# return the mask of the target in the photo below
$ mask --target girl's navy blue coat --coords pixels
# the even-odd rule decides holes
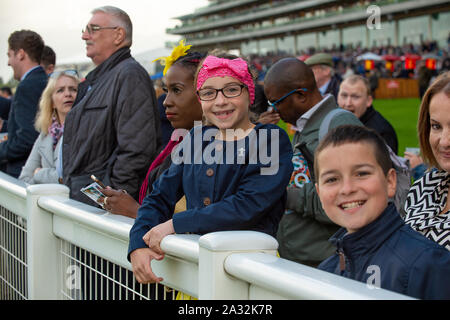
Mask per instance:
[[[173,163],[153,185],[153,191],[144,200],[139,210],[135,223],[130,232],[129,254],[135,249],[147,247],[141,238],[153,227],[172,218],[175,233],[188,233],[203,234],[216,231],[237,230],[251,230],[263,232],[275,236],[280,220],[285,208],[286,190],[293,168],[292,161],[292,148],[287,133],[277,126],[257,124],[253,130],[246,138],[236,141],[225,142],[214,138],[217,128],[208,126],[194,127],[179,146],[172,159]],[[173,215],[175,204],[185,194],[188,210]],[[265,172],[270,167],[274,170]]]
[[[378,284],[382,288],[420,299],[450,299],[450,252],[443,247],[428,239],[405,224],[398,213],[393,204],[389,204],[382,214],[374,221],[356,232],[349,234],[343,227],[329,240],[337,246],[337,253],[321,263],[318,268],[333,273],[366,283],[372,286]]]

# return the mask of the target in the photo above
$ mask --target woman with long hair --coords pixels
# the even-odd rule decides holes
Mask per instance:
[[[449,195],[450,175],[450,70],[439,76],[430,86],[425,93],[420,107],[418,123],[418,133],[421,153],[425,163],[431,168],[421,179],[417,180],[410,189],[405,206],[406,215],[405,222],[413,228],[432,240],[450,250],[450,199]]]
[[[77,72],[74,70],[66,70],[52,73],[45,89],[42,94],[39,105],[39,110],[36,117],[35,123],[35,127],[40,133],[34,144],[31,152],[20,174],[19,179],[30,184],[55,183],[59,182],[60,175],[57,171],[58,157],[65,120],[67,114],[71,109],[77,94],[77,89],[79,81]]]

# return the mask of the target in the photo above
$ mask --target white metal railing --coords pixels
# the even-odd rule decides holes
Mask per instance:
[[[113,215],[103,210],[69,199],[69,191],[67,187],[55,184],[27,186],[0,172],[0,267],[0,299],[177,299],[181,293],[201,299],[410,299],[405,296],[382,289],[371,290],[364,284],[276,257],[278,243],[274,238],[262,233],[250,231],[237,231],[217,232],[204,235],[169,235],[163,239],[161,246],[165,253],[164,260],[151,262],[153,271],[164,279],[161,285],[139,285],[133,277],[130,264],[127,260],[128,235],[134,220],[123,216]]]
[[[0,180],[0,274],[0,300],[7,299],[28,299],[27,262],[27,246],[26,199],[25,184],[3,173]]]

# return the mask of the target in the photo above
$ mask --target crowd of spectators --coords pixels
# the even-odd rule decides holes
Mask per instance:
[[[434,76],[442,72],[450,70],[450,35],[447,47],[440,47],[436,41],[425,41],[420,44],[415,44],[411,43],[400,46],[374,46],[369,48],[353,44],[338,46],[333,45],[331,48],[321,48],[320,50],[313,47],[303,50],[298,54],[298,58],[304,60],[308,57],[320,52],[328,53],[332,55],[335,69],[337,74],[344,78],[348,75],[353,74],[367,75],[364,60],[358,60],[358,57],[366,53],[373,53],[381,57],[388,55],[397,57],[398,60],[393,61],[393,71],[386,69],[385,60],[375,61],[373,73],[376,73],[379,78],[414,78],[418,79],[420,75],[421,59],[414,69],[405,69],[405,63],[401,58],[407,55],[415,55],[419,56],[423,59],[426,57],[432,57],[436,59],[436,68],[432,75]],[[263,81],[265,73],[275,62],[285,57],[293,55],[283,51],[277,52],[269,52],[265,55],[251,54],[248,57],[249,61],[259,73],[258,81]]]
[[[106,6],[92,10],[92,16],[82,33],[87,55],[96,66],[81,83],[71,70],[54,71],[55,54],[35,31],[14,31],[8,39],[8,61],[19,84],[12,99],[8,120],[0,120],[8,139],[0,143],[0,170],[29,183],[62,183],[69,187],[72,199],[135,219],[130,235],[128,256],[138,283],[153,283],[163,280],[151,270],[150,261],[165,259],[160,244],[164,236],[175,233],[203,233],[231,230],[256,230],[277,238],[281,257],[357,280],[367,281],[369,265],[376,264],[382,271],[380,287],[415,297],[429,299],[450,298],[450,200],[448,196],[450,140],[450,79],[448,50],[438,48],[435,41],[416,46],[364,48],[349,46],[316,52],[312,49],[295,58],[283,53],[249,57],[251,62],[218,50],[204,55],[191,51],[182,41],[164,61],[164,93],[160,97],[169,123],[175,129],[166,144],[163,138],[154,84],[144,69],[131,55],[132,25],[129,16],[119,8]],[[372,107],[372,93],[379,77],[403,77],[424,79],[418,129],[424,161],[432,168],[410,188],[406,203],[391,203],[397,192],[397,172],[390,151],[397,152],[397,138],[392,126]],[[437,69],[425,76],[422,62],[408,72],[398,60],[391,74],[381,61],[369,73],[359,56],[370,51],[378,55],[433,54],[437,57]],[[287,133],[274,124],[281,119],[293,126],[295,133],[291,145]],[[259,148],[268,149],[271,163],[264,163]],[[215,163],[207,163],[204,157],[213,149]],[[174,151],[183,154],[179,162],[168,156]],[[263,112],[253,118],[249,113],[255,106]],[[261,83],[257,84],[251,66],[258,70]],[[94,277],[83,284],[84,292],[95,281]],[[91,187],[93,173],[100,188]],[[201,136],[202,145],[195,144],[197,133]],[[100,194],[95,203],[89,194]],[[398,212],[406,210],[406,222]]]

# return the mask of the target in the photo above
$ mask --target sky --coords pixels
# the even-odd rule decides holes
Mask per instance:
[[[116,6],[127,12],[133,22],[133,44],[131,48],[132,54],[137,54],[145,51],[164,47],[165,41],[177,41],[179,37],[165,34],[165,30],[180,23],[175,17],[191,13],[196,9],[208,5],[208,0],[37,0],[0,0],[0,76],[6,82],[13,76],[12,68],[7,65],[8,36],[14,31],[24,29],[32,30],[40,34],[46,43],[56,52],[57,62],[90,61],[85,55],[85,45],[81,38],[81,31],[92,16],[90,12],[95,8],[106,5]]]

